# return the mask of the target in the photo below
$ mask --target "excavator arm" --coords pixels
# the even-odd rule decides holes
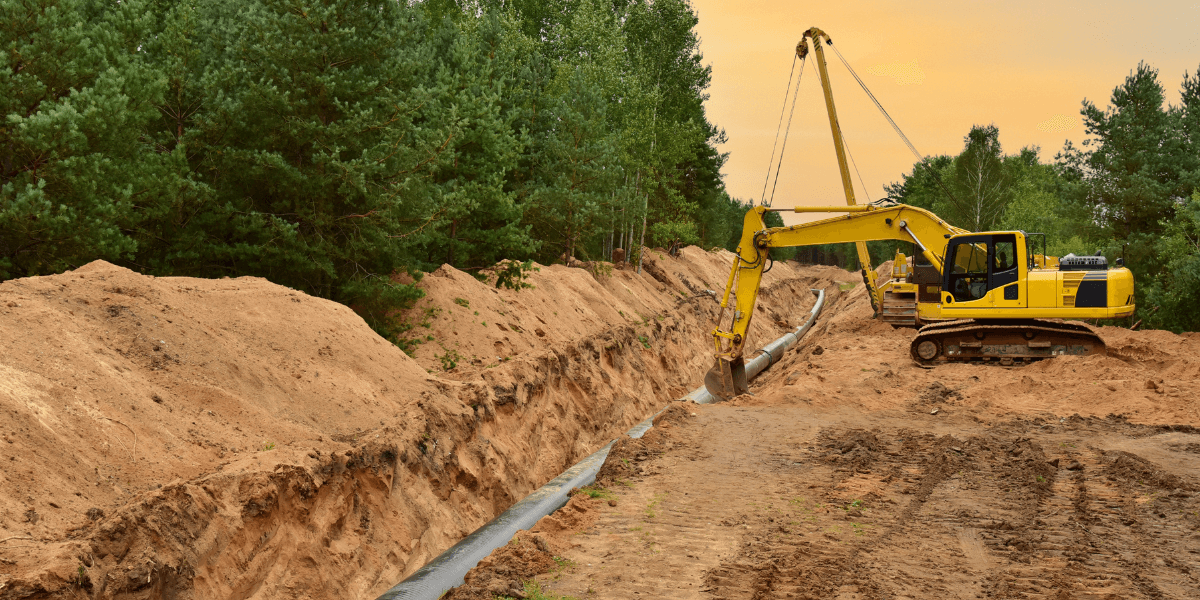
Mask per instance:
[[[769,249],[836,243],[855,243],[879,240],[897,240],[914,243],[939,273],[943,271],[943,257],[948,237],[968,231],[953,226],[926,210],[902,204],[872,204],[864,205],[819,207],[795,207],[794,212],[841,212],[845,215],[794,226],[767,228],[763,217],[770,209],[759,205],[746,212],[742,234],[723,297],[716,327],[713,332],[717,363],[705,378],[706,387],[715,395],[728,399],[747,391],[743,353],[764,269],[769,260]],[[733,306],[732,318],[727,329],[722,328],[727,308]]]

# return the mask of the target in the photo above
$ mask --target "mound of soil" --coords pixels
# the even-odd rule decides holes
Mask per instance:
[[[0,283],[0,509],[0,597],[209,598],[373,597],[558,473],[694,386],[709,365],[708,336],[717,302],[705,290],[723,287],[732,254],[688,248],[678,257],[652,255],[644,271],[542,267],[526,290],[500,290],[447,266],[423,280],[428,296],[410,315],[428,321],[427,340],[411,358],[376,335],[348,308],[255,278],[209,280],[147,277],[100,261],[61,275]],[[782,333],[786,316],[805,312],[812,301],[807,289],[828,281],[779,262],[764,282],[763,313],[752,333],[764,342]],[[450,349],[465,358],[452,367],[443,360]]]
[[[685,426],[695,415],[692,411],[694,405],[682,403],[672,403],[668,408],[654,418],[654,427],[650,429],[640,438],[632,438],[626,435],[621,436],[612,447],[596,477],[596,484],[603,487],[611,487],[646,473],[643,463],[662,454],[673,447],[673,439],[672,428]]]
[[[950,364],[931,369],[919,368],[908,356],[914,329],[896,329],[875,319],[861,283],[847,290],[845,284],[828,296],[827,307],[809,334],[786,356],[750,386],[757,396],[740,401],[738,405],[759,406],[797,403],[823,407],[851,404],[871,410],[900,409],[929,412],[936,408],[940,414],[962,407],[985,407],[995,416],[1040,415],[1124,416],[1134,423],[1170,425],[1200,421],[1200,333],[1179,334],[1163,331],[1135,331],[1109,326],[1097,328],[1107,347],[1107,356],[1063,356],[1012,369],[972,364]],[[813,277],[821,267],[803,267],[798,272]]]
[[[421,280],[426,297],[404,315],[418,333],[435,339],[420,344],[412,354],[421,366],[454,379],[465,379],[531,352],[540,352],[556,344],[569,343],[615,330],[633,328],[640,331],[657,322],[667,326],[687,318],[686,312],[710,321],[725,285],[733,255],[727,251],[707,252],[693,246],[682,249],[678,258],[659,251],[648,251],[641,276],[631,268],[576,268],[563,265],[538,265],[525,282],[533,287],[517,290],[502,288],[446,265]],[[846,272],[830,267],[809,268],[781,262],[763,277],[762,299],[749,335],[764,344],[794,325],[789,320],[801,315],[793,309],[813,304],[806,287],[827,287],[832,277]],[[673,352],[662,352],[668,362],[690,358]],[[701,361],[691,367],[708,369],[711,358],[703,352]],[[665,366],[676,370],[683,365],[674,362]]]
[[[403,353],[373,334],[350,309],[254,278],[207,280],[145,277],[102,261],[66,274],[8,281],[0,286],[0,334],[5,350],[0,364],[0,536],[0,589],[6,597],[72,596],[80,590],[110,598],[126,594],[228,597],[260,588],[267,596],[292,587],[360,593],[374,585],[373,577],[333,573],[350,561],[375,574],[403,567],[403,555],[384,549],[383,542],[410,553],[419,543],[429,517],[440,514],[455,531],[454,511],[439,508],[432,495],[408,494],[402,502],[387,499],[404,480],[425,479],[416,467],[430,458],[416,449],[419,438],[437,422],[471,423],[471,410]]]

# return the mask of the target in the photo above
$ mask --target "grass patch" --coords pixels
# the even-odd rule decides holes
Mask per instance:
[[[535,580],[527,580],[523,582],[523,590],[528,600],[578,600],[578,598],[572,596],[553,594],[542,589],[540,583]],[[508,596],[497,596],[497,600],[516,600]]]
[[[666,498],[667,494],[666,492],[659,494],[655,494],[655,495],[648,504],[645,513],[648,519],[656,517],[656,510],[659,504]]]
[[[469,300],[462,298],[455,298],[454,303],[465,308],[469,308]]]
[[[448,349],[443,346],[444,354],[440,355],[435,354],[435,358],[437,358],[441,364],[443,371],[449,371],[455,368],[459,362],[463,361],[465,358],[454,349]]]
[[[853,282],[848,282],[846,283],[839,283],[839,291],[848,291],[852,289],[857,285]]]
[[[578,493],[585,494],[592,498],[596,498],[606,500],[613,500],[617,498],[612,492],[601,486],[597,485],[590,485],[578,489]]]

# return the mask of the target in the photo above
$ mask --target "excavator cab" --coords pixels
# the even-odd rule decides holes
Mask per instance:
[[[1022,294],[1027,266],[1024,235],[1019,232],[991,232],[979,234],[968,234],[952,236],[947,245],[946,255],[949,259],[943,275],[943,309],[993,307],[1022,307],[1027,294]]]

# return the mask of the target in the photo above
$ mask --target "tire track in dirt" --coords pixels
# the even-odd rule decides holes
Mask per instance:
[[[716,407],[739,425],[708,423],[705,430],[677,446],[690,449],[702,439],[707,451],[719,430],[722,448],[744,445],[710,466],[710,497],[722,506],[699,516],[693,503],[664,501],[670,526],[654,533],[659,552],[679,554],[687,568],[619,565],[617,574],[572,591],[575,580],[562,590],[588,597],[829,598],[876,600],[907,598],[1028,598],[1033,599],[1194,598],[1200,538],[1191,474],[1176,475],[1132,452],[1110,449],[1134,440],[1156,452],[1167,447],[1150,432],[1095,423],[1073,428],[1012,423],[992,427],[958,422],[952,427],[919,418],[890,419],[891,427],[861,428],[881,422],[856,415],[815,415],[803,409],[785,421],[808,425],[790,437],[772,433],[780,414],[740,413],[733,407]],[[621,502],[649,502],[676,494],[677,467],[669,451],[647,479],[621,492]],[[728,553],[716,560],[697,560],[686,550],[699,544]],[[609,524],[633,530],[646,524],[627,514],[622,520],[609,518]],[[583,545],[613,557],[616,539]],[[689,589],[688,578],[701,571],[703,587]],[[642,558],[672,564],[671,556],[659,558],[650,550]],[[721,517],[720,528],[696,523]]]

